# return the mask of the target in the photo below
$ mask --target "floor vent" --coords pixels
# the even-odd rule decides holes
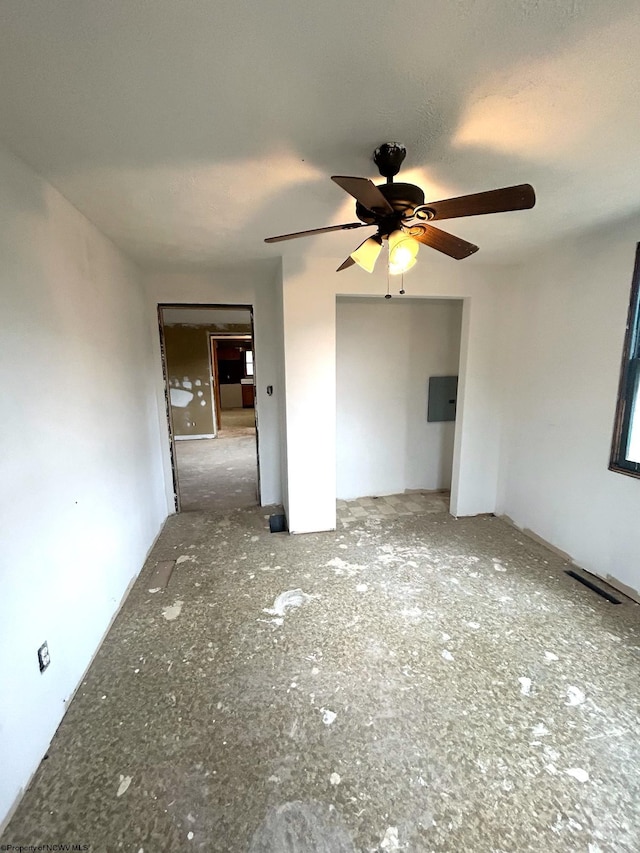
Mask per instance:
[[[269,527],[271,533],[276,533],[287,532],[286,518],[284,514],[274,514],[269,517]]]
[[[621,600],[617,598],[613,595],[600,587],[596,584],[572,570],[565,570],[565,573],[590,589],[613,604],[621,604]]]

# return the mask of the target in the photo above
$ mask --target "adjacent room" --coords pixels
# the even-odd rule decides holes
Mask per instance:
[[[451,485],[462,310],[462,300],[406,299],[393,301],[376,298],[339,297],[337,301],[336,342],[336,444],[338,516],[343,520],[362,514],[362,509],[391,514],[394,507],[448,510]]]
[[[169,432],[172,440],[172,462],[176,507],[177,511],[228,509],[259,504],[256,424],[255,409],[253,328],[251,308],[161,307],[159,313]]]
[[[635,853],[640,849],[640,314],[640,8],[636,2],[469,0],[415,4],[327,0],[323,3],[101,0],[3,0],[0,15],[0,382],[3,425],[0,600],[0,848],[243,853]]]

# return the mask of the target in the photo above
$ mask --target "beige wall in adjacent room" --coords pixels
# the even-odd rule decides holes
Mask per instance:
[[[164,326],[165,351],[174,435],[179,437],[186,436],[212,435],[216,432],[215,417],[215,408],[212,392],[210,346],[209,334],[234,331],[240,334],[251,334],[251,320],[243,324],[210,324],[199,326],[191,324],[168,324]],[[242,407],[241,385],[221,385],[221,409]]]
[[[175,325],[165,327],[164,331],[167,371],[173,428],[176,436],[210,435],[215,433],[214,414],[211,385],[209,345],[209,330],[205,328]]]

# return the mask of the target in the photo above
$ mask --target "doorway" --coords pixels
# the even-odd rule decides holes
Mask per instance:
[[[252,335],[231,336],[227,334],[209,334],[214,396],[215,417],[220,437],[226,437],[255,434],[255,413],[254,356]]]
[[[419,505],[429,511],[448,509],[452,477],[455,424],[455,401],[460,355],[462,300],[407,298],[392,301],[363,297],[338,297],[336,308],[336,496],[341,510],[346,502],[361,500],[356,515],[365,515],[369,507],[379,513],[382,506],[390,515],[395,507],[407,512],[418,511]],[[446,391],[447,407],[440,412],[435,405],[442,386]],[[403,501],[393,500],[388,507],[383,499],[374,503],[372,499],[403,495]]]
[[[250,306],[186,305],[158,305],[159,326],[176,511],[223,511],[260,504],[257,417],[255,403],[255,358],[252,310]]]

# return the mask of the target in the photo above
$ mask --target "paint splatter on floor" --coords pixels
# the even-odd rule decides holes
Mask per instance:
[[[335,808],[320,803],[294,801],[272,808],[252,837],[248,853],[317,853],[357,853],[354,845]]]
[[[582,690],[577,687],[573,686],[569,686],[567,689],[567,699],[565,704],[569,706],[576,706],[580,705],[584,703],[586,698],[585,694]]]
[[[326,726],[330,726],[336,720],[337,716],[335,712],[325,708],[321,708],[320,710],[322,714],[322,721]]]
[[[518,681],[520,684],[520,690],[523,695],[527,696],[531,694],[532,680],[527,677],[519,677]]]
[[[292,589],[281,593],[277,596],[274,602],[273,607],[269,608],[265,608],[263,612],[271,614],[280,617],[284,616],[288,609],[297,608],[307,603],[312,600],[312,596],[305,593],[300,589]]]
[[[176,600],[173,604],[168,606],[163,609],[162,614],[165,620],[169,621],[173,621],[177,619],[181,613],[184,602],[181,600]]]
[[[400,846],[398,832],[398,828],[394,826],[389,826],[386,830],[380,844],[380,849],[384,851],[396,851],[400,850]]]
[[[132,777],[120,775],[120,780],[116,795],[118,798],[124,795],[128,789],[132,781]]]

